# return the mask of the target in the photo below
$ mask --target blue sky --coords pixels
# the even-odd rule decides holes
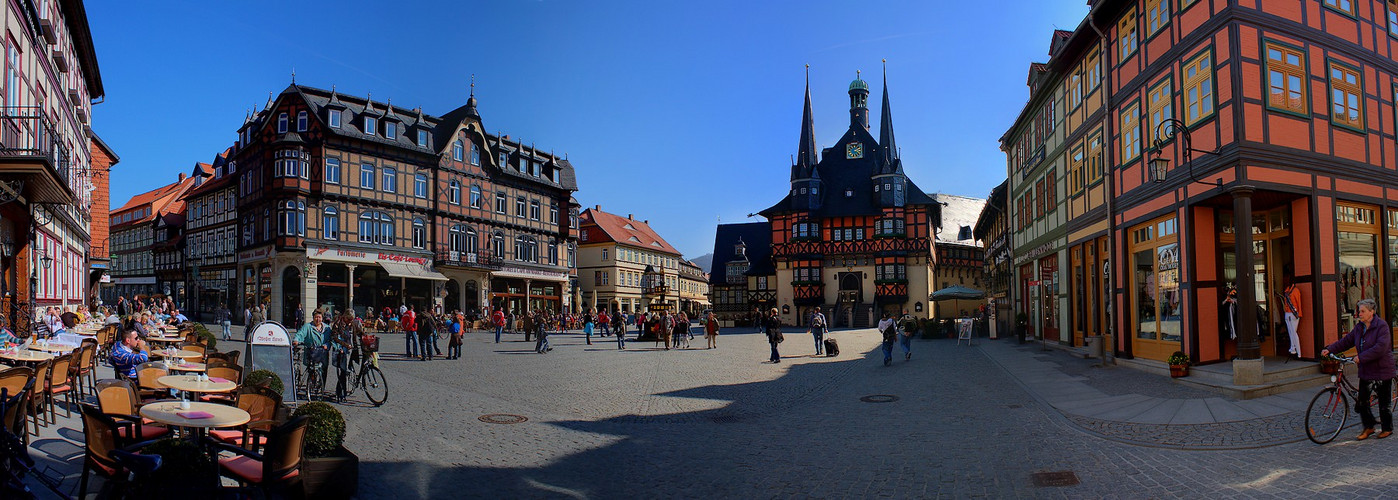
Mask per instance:
[[[968,2],[944,0],[859,2],[816,0],[792,2],[523,1],[519,0],[418,2],[172,2],[86,2],[106,92],[105,102],[94,108],[94,130],[123,158],[112,174],[112,206],[168,182],[230,145],[247,111],[288,85],[294,67],[298,83],[381,99],[440,115],[465,103],[473,73],[484,126],[568,156],[577,168],[581,205],[648,220],[659,233],[690,258],[712,251],[715,224],[748,221],[746,215],[774,204],[787,192],[790,161],[798,142],[805,64],[809,64],[818,145],[827,147],[849,127],[847,86],[860,69],[871,87],[872,122],[877,133],[881,59],[887,59],[895,128],[907,172],[925,191],[984,197],[1006,174],[997,141],[1027,100],[1026,73],[1030,62],[1045,60],[1052,29],[1074,29],[1088,10],[1083,0]]]

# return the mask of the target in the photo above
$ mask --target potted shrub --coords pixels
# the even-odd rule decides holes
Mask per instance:
[[[310,499],[323,498],[350,498],[356,494],[358,482],[358,457],[343,447],[345,432],[345,421],[341,413],[333,406],[324,402],[311,402],[302,405],[292,414],[293,418],[304,415],[309,417],[304,440],[304,454],[300,475],[306,497]]]
[[[207,349],[212,350],[216,349],[217,338],[213,333],[208,330],[206,326],[200,323],[194,323],[193,330],[199,338],[199,342],[204,345]]]
[[[279,394],[284,394],[284,388],[283,382],[276,373],[265,369],[260,369],[252,372],[244,377],[244,384],[254,386],[269,388]]]
[[[187,439],[175,438],[165,438],[148,445],[141,449],[140,453],[144,455],[158,455],[162,458],[160,467],[133,487],[134,498],[172,499],[199,496],[196,492],[202,492],[206,495],[213,496],[213,489],[218,483],[216,468],[212,458],[195,443]]]
[[[1187,376],[1188,374],[1189,359],[1187,355],[1181,351],[1176,351],[1168,357],[1166,361],[1169,366],[1171,377],[1176,378]]]

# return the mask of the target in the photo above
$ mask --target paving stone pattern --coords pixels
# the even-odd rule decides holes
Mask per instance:
[[[723,334],[718,350],[656,350],[650,343],[631,343],[625,352],[605,337],[587,347],[579,335],[554,335],[554,352],[537,354],[516,335],[498,345],[481,333],[468,334],[463,359],[426,362],[401,360],[402,336],[384,336],[384,366],[392,391],[387,405],[377,408],[362,404],[362,393],[341,408],[349,419],[347,445],[361,457],[361,498],[933,498],[1271,498],[1275,497],[1376,498],[1398,494],[1397,439],[1355,442],[1347,436],[1322,447],[1307,441],[1247,450],[1181,450],[1129,444],[1099,437],[1115,430],[1073,421],[1040,402],[980,350],[941,340],[914,342],[914,359],[882,367],[876,331],[837,331],[843,356],[815,359],[809,336],[788,333],[781,364],[764,363],[769,353],[761,335]],[[1079,485],[1035,488],[1033,473],[1074,471]],[[489,412],[525,415],[530,421],[514,425],[490,424],[476,418]],[[873,394],[898,395],[896,403],[865,403],[858,398]],[[1140,441],[1172,437],[1134,429]],[[1230,428],[1192,430],[1227,434]]]

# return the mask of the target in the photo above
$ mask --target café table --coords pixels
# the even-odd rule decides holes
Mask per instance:
[[[169,426],[195,429],[197,442],[202,443],[205,431],[210,428],[234,427],[250,422],[250,413],[234,406],[202,402],[188,402],[188,409],[181,409],[181,401],[167,401],[146,404],[139,409],[140,416]],[[194,412],[202,412],[209,416],[201,418],[189,418]]]
[[[165,357],[185,359],[199,358],[204,356],[204,354],[193,351],[181,349],[155,349],[150,352],[153,355],[159,355]]]
[[[15,351],[0,351],[0,358],[23,363],[33,363],[45,361],[52,359],[56,356],[46,352],[27,350],[19,350]]]
[[[205,363],[185,362],[181,363],[172,363],[167,369],[172,372],[205,372],[207,368]]]
[[[74,345],[50,343],[44,344],[32,344],[28,346],[28,349],[35,351],[41,351],[50,353],[65,354],[70,353],[78,348],[78,346]]]
[[[231,381],[222,378],[220,382],[210,381],[200,381],[195,375],[166,375],[156,379],[159,383],[174,389],[199,394],[230,392],[237,389],[237,384]]]

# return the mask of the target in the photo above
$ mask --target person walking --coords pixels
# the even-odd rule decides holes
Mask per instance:
[[[592,335],[595,317],[595,309],[590,309],[584,313],[583,322],[583,328],[586,339],[586,344],[591,346],[591,337]]]
[[[418,319],[413,306],[408,306],[401,316],[400,323],[400,327],[404,331],[406,344],[405,355],[410,358],[419,357],[420,353],[416,352],[419,346],[418,329]]]
[[[438,320],[436,316],[430,312],[426,311],[416,317],[417,337],[419,344],[419,360],[424,361],[433,361],[435,348],[434,342],[435,338],[435,333],[439,328]]]
[[[536,321],[535,314],[525,313],[522,320],[523,331],[525,338],[525,342],[529,342],[532,334],[535,334],[534,330],[537,326]]]
[[[495,343],[500,343],[502,334],[505,328],[506,318],[504,313],[498,306],[491,315],[491,321],[495,329]]]
[[[719,332],[719,324],[713,312],[709,312],[705,321],[705,336],[707,344],[707,349],[714,349],[716,346],[716,338]]]
[[[438,343],[438,335],[446,331],[449,320],[443,313],[429,314],[434,317],[434,328],[431,333],[428,345],[431,347],[436,356],[443,356]],[[428,360],[432,359],[432,352],[429,352]]]
[[[885,366],[891,365],[893,348],[893,345],[897,337],[897,328],[895,322],[886,311],[884,312],[877,326],[878,330],[882,335],[882,350],[884,355],[883,362]]]
[[[228,305],[221,305],[215,314],[215,318],[222,330],[222,340],[231,340],[231,312],[227,306]]]
[[[461,319],[462,315],[457,314],[457,321],[453,321],[450,327],[450,335],[447,355],[447,359],[459,359],[461,354],[461,348],[463,343],[464,329],[463,321]]]
[[[823,343],[824,337],[827,331],[827,324],[825,315],[821,312],[821,308],[817,305],[810,319],[810,329],[807,331],[812,335],[815,345],[815,355],[819,356],[824,354],[824,347]]]
[[[293,327],[299,329],[305,322],[306,317],[303,305],[298,303],[295,311]]]
[[[1298,334],[1298,329],[1302,316],[1302,310],[1301,293],[1294,283],[1294,279],[1289,272],[1284,274],[1284,282],[1287,286],[1281,296],[1283,305],[1284,320],[1289,336],[1289,346],[1288,353],[1299,358],[1300,352],[1300,344]]]
[[[689,325],[687,317],[684,311],[673,315],[674,321],[672,339],[673,337],[674,346],[678,349],[682,343],[685,349],[689,348],[689,340],[688,335]]]
[[[666,350],[670,349],[673,338],[673,334],[675,321],[671,314],[667,311],[662,313],[659,319],[659,333],[665,345]]]
[[[626,324],[625,317],[618,309],[613,315],[611,323],[615,325],[613,333],[617,340],[619,350],[624,350],[625,346],[625,336]]]
[[[542,329],[537,332],[536,352],[542,354],[552,350],[548,340],[549,333],[546,329]],[[542,318],[536,318],[534,323],[538,324],[542,322]],[[533,315],[526,315],[526,321],[530,321],[530,319]],[[541,313],[535,312],[534,315],[537,315]]]
[[[907,310],[904,310],[902,315],[898,321],[899,343],[905,353],[905,360],[910,360],[911,354],[911,340],[917,328],[916,320],[909,314]]]
[[[1392,380],[1395,375],[1395,363],[1392,354],[1392,334],[1388,323],[1376,314],[1377,304],[1375,300],[1366,298],[1358,301],[1357,305],[1359,320],[1350,332],[1321,351],[1321,356],[1328,356],[1333,352],[1342,352],[1352,347],[1356,349],[1356,361],[1360,383],[1356,407],[1364,428],[1355,440],[1364,440],[1373,435],[1376,423],[1381,425],[1381,431],[1375,436],[1380,439],[1389,437],[1393,430],[1391,399],[1393,388]],[[1372,412],[1370,399],[1373,395],[1378,397],[1379,417],[1377,422]]]
[[[599,336],[604,337],[611,335],[610,320],[610,315],[605,308],[600,311],[596,319],[600,331]]]
[[[254,328],[264,322],[265,322],[265,313],[262,309],[262,305],[256,305],[252,307],[247,324],[245,325],[245,329],[250,328]]]
[[[778,345],[785,340],[781,331],[782,323],[776,308],[772,308],[768,316],[760,322],[767,336],[771,349],[771,356],[770,361],[775,364],[780,363],[781,359],[778,350]]]

